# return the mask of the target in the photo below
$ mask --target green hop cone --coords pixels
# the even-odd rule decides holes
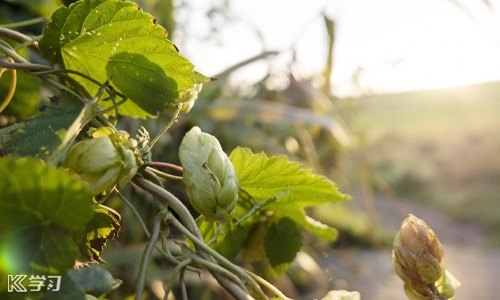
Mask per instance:
[[[124,131],[114,132],[111,128],[105,127],[93,130],[90,134],[92,138],[81,141],[72,146],[62,164],[63,167],[76,174],[84,181],[88,183],[89,189],[95,196],[109,190],[118,184],[121,186],[125,185],[137,172],[140,165],[140,159],[137,150],[137,141],[129,137],[128,133]]]
[[[193,127],[185,136],[182,141],[179,150],[179,156],[183,169],[183,180],[186,186],[187,194],[190,202],[194,209],[205,217],[207,221],[217,221],[228,222],[232,219],[238,198],[238,193],[239,185],[234,166],[222,149],[216,137],[201,131],[200,127]]]

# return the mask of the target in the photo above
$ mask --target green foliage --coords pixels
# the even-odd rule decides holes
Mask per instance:
[[[67,147],[76,137],[79,132],[89,121],[92,114],[89,106],[84,104],[73,94],[63,91],[60,95],[51,97],[51,103],[43,108],[40,113],[31,119],[12,128],[7,128],[0,130],[0,139],[5,143],[0,149],[4,152],[9,153],[13,153],[18,156],[26,157],[27,156],[42,159],[48,159],[57,163],[60,157]]]
[[[1,260],[7,267],[2,270],[1,277],[11,274],[20,274],[34,269],[40,272],[56,272],[60,274],[73,265],[79,254],[78,246],[72,238],[70,234],[84,229],[92,217],[93,213],[93,205],[92,196],[80,181],[67,175],[63,170],[49,167],[42,163],[29,159],[15,160],[11,158],[1,158],[0,163],[0,189],[2,193],[0,200],[0,241],[2,239]]]
[[[78,242],[82,256],[81,261],[102,261],[101,255],[108,239],[113,239],[118,236],[120,229],[120,220],[121,218],[119,214],[110,208],[101,205],[94,209],[94,213],[93,217],[87,225],[85,229],[76,233],[75,238]]]
[[[283,156],[268,156],[237,147],[228,158],[215,136],[210,136],[210,148],[200,129],[197,135],[202,136],[188,152],[180,146],[180,156],[184,169],[171,163],[151,161],[153,148],[160,136],[176,123],[181,112],[189,112],[204,83],[212,80],[195,71],[191,62],[179,55],[177,47],[165,37],[167,32],[133,2],[114,0],[81,0],[67,7],[60,7],[53,13],[40,38],[33,39],[11,29],[1,28],[0,37],[13,38],[12,45],[0,43],[0,52],[9,58],[8,68],[24,70],[18,94],[5,114],[25,121],[0,129],[0,268],[0,282],[7,282],[7,275],[23,274],[62,275],[60,291],[34,295],[36,299],[100,299],[123,283],[113,277],[112,272],[88,263],[103,262],[103,253],[109,240],[117,237],[122,227],[122,216],[103,202],[125,204],[129,212],[126,221],[142,230],[132,243],[147,243],[140,262],[126,262],[136,273],[135,298],[143,298],[152,258],[173,265],[168,268],[165,293],[169,293],[186,271],[205,269],[237,299],[249,295],[266,300],[264,288],[280,299],[286,299],[285,295],[270,283],[231,261],[239,255],[246,262],[264,262],[266,271],[273,269],[275,274],[283,273],[302,248],[302,229],[333,242],[337,231],[306,215],[305,208],[346,199],[333,183]],[[140,128],[136,141],[126,129],[138,124],[132,119],[154,117],[163,110],[175,111],[170,121],[151,142],[146,128]],[[164,179],[184,182],[189,195],[190,190],[197,191],[193,207],[206,216],[196,222],[185,203],[171,192],[175,188],[163,183]],[[30,46],[52,66],[37,64],[17,53]],[[36,111],[39,89],[54,95]],[[120,191],[130,181],[140,192]],[[166,173],[162,169],[170,169],[182,173],[183,177]],[[3,284],[0,288],[0,298],[9,292]],[[121,247],[129,247],[126,242],[115,245],[117,254]],[[155,201],[144,201],[145,194],[153,197]],[[5,89],[6,81],[2,80],[0,87]],[[126,290],[120,298],[131,295]],[[30,76],[38,79],[29,83]],[[130,196],[139,198],[128,202]],[[151,213],[146,217],[143,208]]]
[[[240,183],[240,188],[249,194],[258,202],[262,201],[288,191],[281,199],[269,205],[266,209],[287,217],[295,221],[298,225],[307,229],[319,236],[332,240],[336,237],[336,230],[318,222],[305,215],[304,207],[341,201],[348,198],[340,193],[334,183],[322,176],[314,174],[309,169],[303,169],[299,163],[288,161],[287,156],[267,157],[264,153],[254,154],[248,149],[238,148],[231,153],[230,157],[235,167]]]
[[[96,297],[100,297],[108,293],[112,290],[117,288],[121,284],[121,280],[113,278],[109,271],[101,267],[95,265],[91,265],[90,267],[85,268],[81,268],[77,270],[72,269],[68,271],[67,276],[69,278],[75,283],[77,287],[76,289],[83,294],[90,294]]]
[[[152,16],[143,12],[136,3],[113,0],[93,0],[77,2],[69,7],[62,7],[53,13],[50,23],[45,27],[39,46],[44,56],[53,63],[58,64],[67,69],[78,71],[100,82],[110,79],[116,90],[126,95],[130,99],[118,108],[119,114],[142,118],[156,116],[157,112],[164,110],[166,106],[174,106],[181,101],[179,96],[185,91],[191,89],[194,85],[210,81],[210,79],[194,71],[193,66],[188,60],[178,54],[178,50],[172,42],[167,39],[165,29],[156,24]],[[91,94],[95,94],[98,88],[94,83],[85,80],[81,83]],[[101,101],[100,105],[106,108],[114,104],[110,101]],[[75,75],[75,79],[82,80]]]
[[[264,245],[267,257],[271,266],[280,273],[284,271],[293,260],[300,249],[302,245],[302,241],[300,233],[295,222],[288,218],[282,218],[276,223],[272,223],[269,227],[265,236]]]
[[[223,235],[218,236],[217,243],[213,246],[217,251],[230,258],[235,257],[241,252],[244,259],[251,261],[261,261],[267,259],[269,264],[278,273],[283,272],[301,248],[301,233],[297,228],[305,228],[317,235],[332,241],[337,233],[335,229],[327,226],[307,216],[304,211],[304,207],[316,205],[320,203],[332,203],[347,199],[337,189],[333,183],[321,176],[313,174],[310,170],[303,169],[299,163],[289,161],[286,156],[267,157],[264,153],[254,154],[247,148],[235,148],[230,156],[240,182],[240,195],[235,214],[235,222],[223,227]],[[200,229],[207,241],[217,236],[218,232],[217,225],[207,222],[200,222]]]

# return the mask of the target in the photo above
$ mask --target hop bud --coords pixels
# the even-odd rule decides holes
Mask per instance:
[[[178,99],[172,103],[168,103],[166,106],[167,110],[176,111],[180,107],[180,112],[188,113],[192,108],[198,96],[202,89],[202,83],[197,83],[191,88],[184,90],[180,91],[179,94]]]
[[[205,216],[208,221],[219,221],[228,222],[232,218],[238,197],[239,182],[234,167],[229,159],[222,149],[217,139],[212,135],[202,132],[199,127],[193,127],[185,136],[182,141],[179,150],[179,157],[184,170],[183,173],[183,180],[186,186],[189,201],[196,211]]]
[[[394,268],[396,273],[405,283],[405,291],[408,297],[413,300],[422,299],[427,299],[428,295],[435,294],[435,288],[431,289],[428,287],[434,287],[435,282],[442,277],[444,270],[444,255],[442,247],[437,237],[424,221],[410,214],[402,223],[400,230],[396,235],[394,240],[392,256]]]
[[[129,137],[128,133],[124,131],[113,132],[113,130],[107,127],[102,127],[91,131],[92,138],[78,142],[71,148],[62,164],[63,166],[79,176],[82,180],[88,183],[90,191],[95,195],[97,195],[112,188],[118,183],[121,187],[128,182],[137,172],[139,165],[139,160],[136,149],[137,145],[137,141]]]

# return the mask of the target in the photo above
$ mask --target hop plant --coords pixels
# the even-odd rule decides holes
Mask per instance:
[[[183,180],[186,186],[187,194],[190,202],[194,209],[205,217],[207,221],[217,221],[228,222],[232,219],[238,198],[238,193],[239,185],[234,166],[222,149],[217,138],[209,134],[202,132],[199,127],[193,127],[184,137],[179,148],[179,156],[183,169]]]
[[[454,287],[450,280],[451,274],[444,268],[444,253],[443,248],[437,237],[431,228],[422,220],[410,214],[402,223],[400,229],[394,239],[392,257],[394,267],[396,274],[403,280],[405,293],[410,300],[430,300],[447,299],[453,296],[454,289],[460,285],[455,278]]]
[[[82,141],[75,144],[69,151],[62,164],[63,167],[76,174],[84,181],[88,183],[89,189],[95,196],[109,190],[118,184],[120,186],[125,185],[136,173],[142,161],[137,150],[137,141],[129,136],[128,132],[122,131],[117,131],[108,127],[102,127],[98,129],[93,129],[88,133],[93,137]]]

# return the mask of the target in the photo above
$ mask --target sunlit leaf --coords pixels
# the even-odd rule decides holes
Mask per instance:
[[[94,215],[84,230],[76,234],[76,239],[79,245],[82,256],[82,262],[85,263],[89,261],[102,261],[101,255],[108,239],[113,239],[118,236],[120,229],[120,215],[115,211],[108,207],[102,205],[94,209]]]
[[[1,271],[11,274],[33,270],[52,272],[56,271],[60,273],[71,267],[78,256],[78,247],[71,237],[71,233],[84,229],[93,214],[93,197],[80,181],[70,176],[63,170],[50,167],[42,163],[29,159],[15,160],[11,158],[0,158],[0,190],[2,194],[0,201],[0,260],[4,268],[0,271],[0,277],[5,276]]]
[[[114,88],[131,99],[117,109],[120,114],[141,118],[155,116],[158,111],[164,110],[166,105],[181,102],[179,99],[184,92],[193,88],[197,84],[212,80],[194,71],[194,66],[186,59],[178,54],[178,50],[173,43],[166,38],[166,29],[156,24],[152,16],[142,12],[141,8],[133,2],[113,0],[87,0],[75,3],[69,7],[61,7],[52,15],[51,22],[45,28],[39,46],[44,56],[54,63],[58,63],[68,69],[76,70],[93,78],[100,82],[110,79]],[[98,88],[95,84],[77,77],[91,94],[95,94]],[[110,101],[100,101],[100,105],[106,108],[114,104]]]
[[[267,210],[274,211],[290,218],[300,226],[305,228],[322,237],[329,239],[334,239],[337,233],[335,229],[322,224],[307,216],[304,211],[305,207],[337,202],[348,198],[339,192],[334,183],[322,176],[313,174],[311,170],[303,169],[299,163],[288,161],[287,156],[267,157],[264,153],[254,154],[247,148],[237,148],[231,153],[230,158],[236,170],[240,184],[240,188],[244,190],[259,202],[283,193],[289,191],[286,195],[266,207]]]

